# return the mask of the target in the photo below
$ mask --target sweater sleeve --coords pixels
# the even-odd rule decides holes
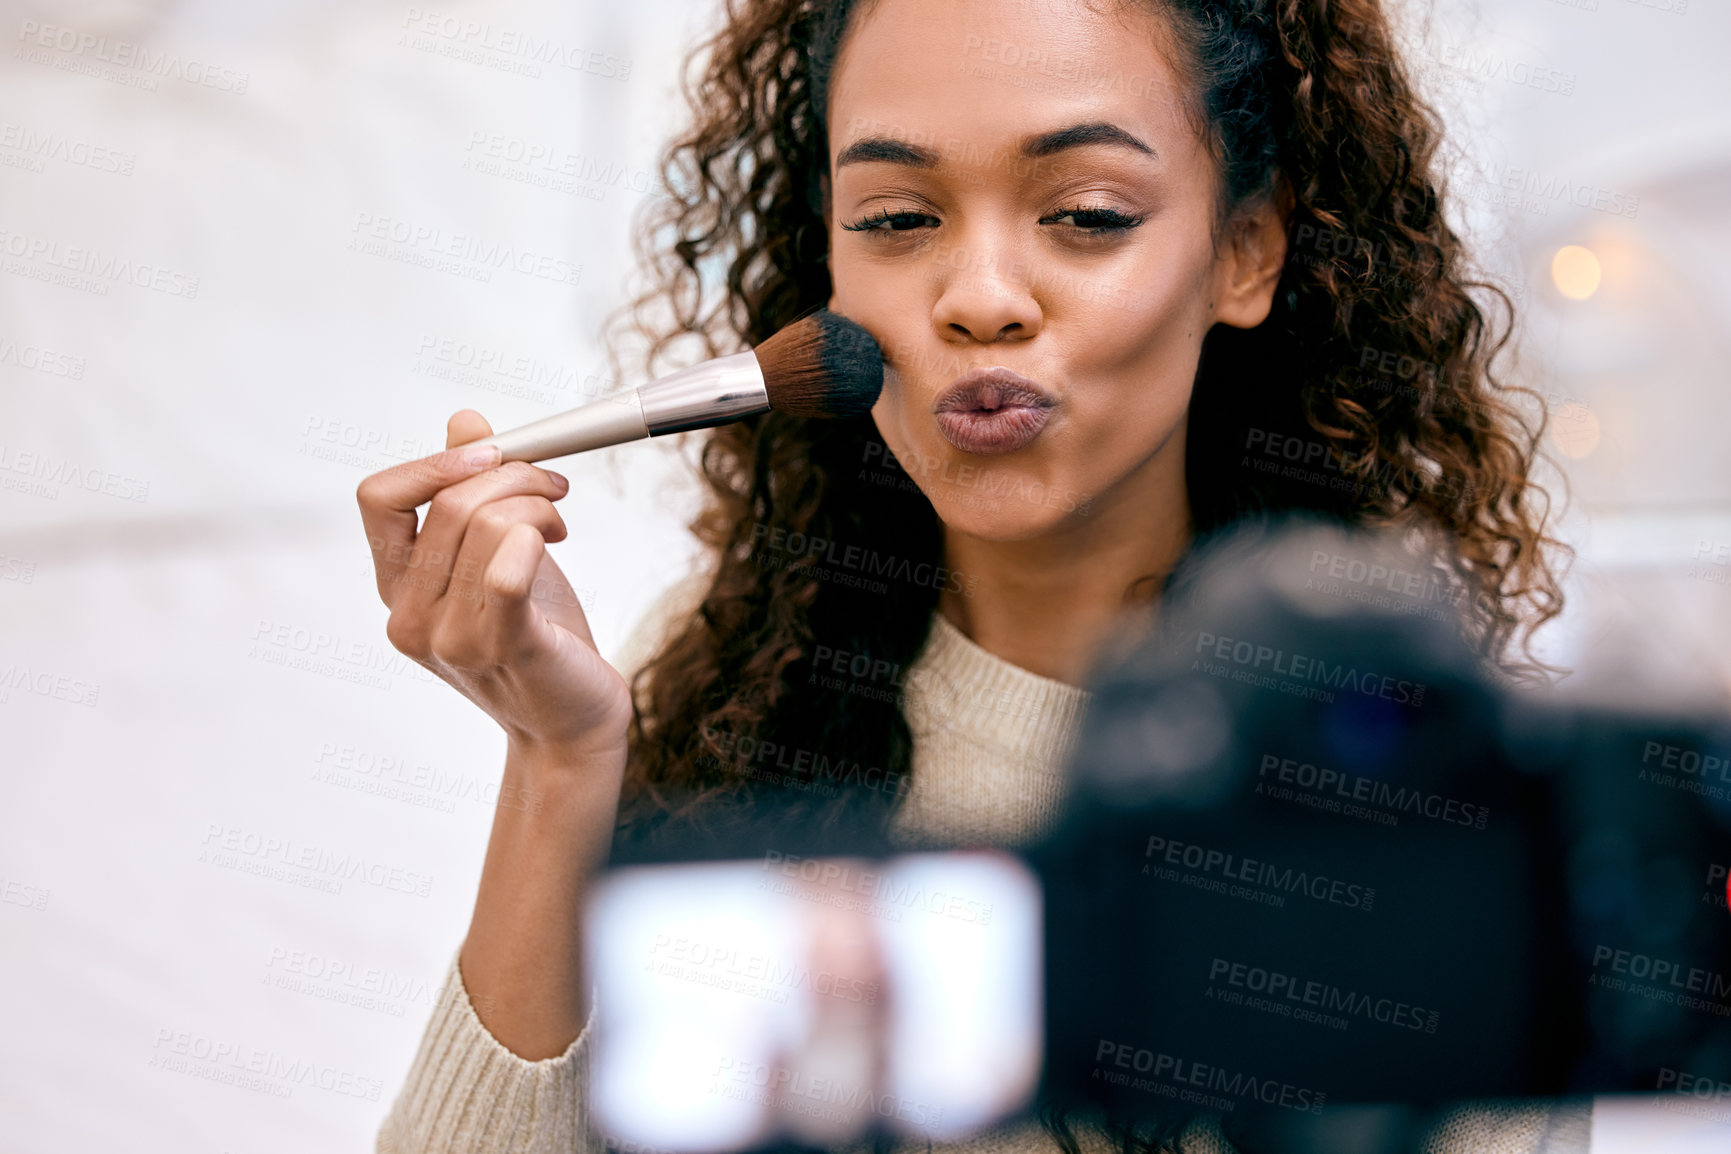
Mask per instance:
[[[1586,1154],[1590,1150],[1593,1098],[1571,1098],[1567,1099],[1501,1100],[1465,1102],[1443,1113],[1427,1134],[1423,1147],[1424,1154]]]
[[[512,1053],[485,1028],[472,1003],[456,958],[403,1086],[378,1133],[376,1154],[599,1154],[604,1150],[604,1138],[590,1126],[587,1099],[589,1052],[597,1008],[594,997],[586,1025],[563,1054],[550,1060],[528,1061]],[[680,617],[698,604],[708,583],[700,572],[683,579],[664,592],[637,621],[612,663],[627,677],[661,645]]]
[[[533,1062],[514,1055],[491,1035],[479,1018],[468,994],[456,959],[402,1088],[377,1136],[376,1154],[602,1154],[605,1140],[588,1126],[587,1067],[597,1008],[592,998],[589,1017],[579,1035],[559,1057]]]

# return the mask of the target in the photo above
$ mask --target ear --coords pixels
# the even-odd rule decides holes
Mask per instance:
[[[1293,206],[1293,193],[1283,174],[1279,174],[1274,191],[1234,217],[1228,225],[1217,271],[1218,280],[1215,296],[1215,320],[1237,327],[1252,328],[1264,322],[1271,311],[1274,292],[1285,261],[1287,246],[1287,222]]]

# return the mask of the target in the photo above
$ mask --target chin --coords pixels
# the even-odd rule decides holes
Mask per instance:
[[[1046,535],[1085,513],[1069,507],[1055,497],[1045,500],[1012,494],[984,492],[961,486],[945,486],[941,491],[926,493],[947,530],[980,539],[1005,542],[1031,539]]]

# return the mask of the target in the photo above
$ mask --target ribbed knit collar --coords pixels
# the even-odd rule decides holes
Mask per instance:
[[[1081,688],[1030,672],[985,650],[939,613],[934,611],[934,623],[926,644],[910,669],[909,678],[928,719],[969,742],[1014,758],[1032,758],[1043,763],[1060,761],[1068,755],[1082,713],[1091,695]]]

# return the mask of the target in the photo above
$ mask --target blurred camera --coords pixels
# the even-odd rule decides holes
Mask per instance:
[[[1155,627],[1096,672],[1058,829],[1028,851],[802,856],[742,843],[715,863],[639,864],[610,875],[591,904],[586,934],[598,1005],[592,1088],[597,1123],[621,1141],[667,1150],[742,1150],[784,1143],[832,1147],[881,1133],[948,1141],[1041,1105],[1165,1123],[1218,1113],[1270,1150],[1412,1150],[1434,1111],[1464,1099],[1557,1097],[1731,1086],[1731,922],[1725,892],[1731,853],[1731,730],[1721,718],[1575,704],[1517,685],[1484,655],[1496,639],[1472,604],[1471,572],[1424,540],[1300,523],[1247,526],[1195,550],[1168,582]]]

